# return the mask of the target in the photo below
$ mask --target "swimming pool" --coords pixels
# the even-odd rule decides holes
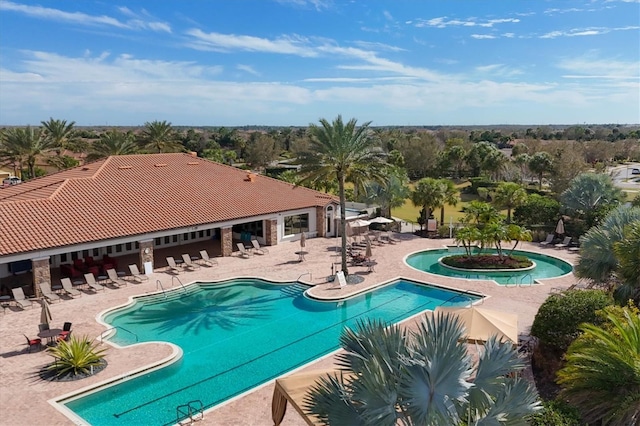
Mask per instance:
[[[451,277],[470,279],[487,279],[496,281],[499,285],[507,285],[534,284],[536,279],[557,277],[570,273],[573,269],[572,265],[560,259],[542,254],[525,251],[514,251],[514,254],[527,256],[536,264],[535,268],[530,270],[514,272],[497,272],[485,271],[481,272],[471,271],[463,271],[447,268],[439,264],[438,261],[441,257],[453,254],[460,254],[464,253],[463,248],[454,250],[444,249],[427,250],[411,254],[406,259],[406,263],[410,266],[421,271]],[[485,250],[485,252],[497,252],[494,250]]]
[[[432,310],[439,306],[461,306],[477,300],[479,296],[403,280],[395,281],[384,286],[341,302],[321,302],[308,299],[303,294],[308,287],[294,283],[283,285],[259,280],[239,279],[223,283],[191,285],[185,291],[175,292],[168,298],[157,296],[139,298],[132,305],[107,314],[103,320],[120,331],[111,339],[120,346],[149,341],[167,341],[180,346],[184,357],[172,365],[78,398],[60,402],[86,422],[95,425],[153,424],[163,425],[176,423],[176,406],[200,399],[207,409],[338,349],[340,333],[345,326],[354,326],[359,319],[378,318],[388,323],[395,323],[428,309]]]

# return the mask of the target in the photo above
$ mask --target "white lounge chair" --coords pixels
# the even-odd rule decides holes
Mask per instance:
[[[116,270],[112,268],[106,270],[107,275],[110,283],[118,287],[127,285],[127,282],[119,277],[117,274]]]
[[[248,258],[251,257],[252,253],[247,250],[245,248],[243,243],[237,243],[236,245],[238,249],[240,256],[244,258]]]
[[[82,295],[82,293],[73,287],[71,280],[68,278],[62,278],[61,280],[61,284],[65,293],[66,293],[73,297]]]
[[[571,242],[572,238],[573,237],[568,236],[566,237],[565,237],[562,243],[556,244],[555,243],[554,247],[559,248],[564,248],[569,246]]]
[[[183,263],[183,267],[187,269],[194,270],[199,269],[200,267],[201,266],[193,262],[190,255],[188,254],[182,254]]]
[[[130,264],[129,267],[131,273],[132,279],[133,279],[139,282],[146,281],[150,280],[148,279],[150,278],[145,275],[141,274],[136,264]]]
[[[539,244],[543,246],[551,244],[554,238],[554,234],[547,234],[547,236],[546,240],[539,243]]]
[[[86,273],[85,275],[84,273],[85,280],[88,286],[92,288],[93,290],[98,291],[104,291],[105,287],[95,281],[95,276],[91,273]]]
[[[39,284],[39,286],[44,297],[51,302],[58,301],[62,300],[58,297],[60,296],[52,292],[51,287],[49,283],[44,282]]]
[[[206,265],[211,266],[218,265],[218,262],[214,259],[209,257],[208,253],[206,250],[202,250],[198,253],[200,253],[200,262]]]
[[[33,300],[27,299],[24,294],[22,287],[11,288],[15,303],[23,309],[27,307],[28,306],[33,307]]]
[[[178,266],[175,261],[175,259],[171,256],[167,256],[166,259],[168,266],[168,271],[178,274],[185,268],[178,267]]]
[[[253,239],[251,241],[253,248],[253,250],[259,254],[264,254],[268,253],[268,249],[261,247],[258,241],[258,240]]]
[[[341,288],[343,288],[347,286],[347,283],[346,278],[343,271],[339,271],[336,273],[336,277],[338,281],[340,289]]]

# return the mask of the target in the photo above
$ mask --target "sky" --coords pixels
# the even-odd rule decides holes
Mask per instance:
[[[177,126],[306,126],[323,118],[331,121],[339,115],[375,126],[530,124],[640,124],[640,0],[538,0],[534,1],[472,0],[427,1],[409,0],[162,0],[0,1],[0,125],[36,125],[51,118],[72,121],[81,126],[140,126],[147,122],[163,119]]]

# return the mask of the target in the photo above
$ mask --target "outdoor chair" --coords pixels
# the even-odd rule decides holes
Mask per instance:
[[[550,245],[552,242],[554,238],[554,234],[552,232],[551,234],[547,234],[546,240],[539,243],[539,244],[543,246]]]
[[[104,291],[105,287],[95,281],[95,276],[91,273],[86,273],[85,275],[84,273],[85,280],[88,286],[92,288],[92,289],[96,291],[100,291],[100,290]]]
[[[168,271],[172,273],[179,274],[183,268],[178,267],[175,260],[172,256],[167,256],[166,259],[168,266]]]
[[[32,348],[36,346],[39,350],[41,347],[42,340],[39,338],[32,339],[25,335],[23,336],[26,338],[28,347],[28,352],[30,353]]]
[[[252,253],[247,250],[245,248],[243,243],[240,242],[236,244],[236,245],[238,249],[240,256],[244,258],[250,258],[252,254]]]
[[[38,325],[39,332],[42,332],[50,329],[50,327],[48,323],[42,323]]]
[[[63,340],[68,341],[70,337],[72,324],[71,322],[65,322],[63,326],[63,331],[59,332],[57,340],[59,341]]]
[[[214,259],[209,257],[208,253],[206,250],[202,250],[198,253],[200,253],[200,262],[208,266],[211,266],[218,265],[218,262]]]
[[[254,252],[258,253],[259,254],[264,254],[268,253],[268,249],[261,247],[258,241],[258,240],[253,239],[251,241],[253,248]]]
[[[572,237],[568,236],[566,237],[565,237],[562,243],[556,244],[553,246],[556,248],[564,248],[569,247],[570,243],[571,243]]]
[[[106,270],[107,275],[109,280],[109,283],[114,285],[117,287],[126,286],[127,282],[119,277],[115,269],[111,268]]]
[[[82,295],[82,293],[76,289],[74,289],[71,281],[70,278],[62,278],[61,281],[62,286],[65,293],[73,297]]]
[[[200,268],[200,265],[197,264],[193,262],[190,255],[188,254],[182,254],[183,263],[183,267],[186,269],[195,270]]]
[[[59,296],[59,295],[56,294],[52,292],[51,288],[49,283],[44,282],[39,284],[39,286],[43,295],[48,301],[52,302],[61,300]]]
[[[33,307],[33,300],[26,299],[22,287],[17,287],[12,289],[12,293],[14,298],[15,303],[23,309],[28,306]]]
[[[150,280],[149,279],[146,275],[142,275],[139,270],[137,265],[132,263],[129,267],[131,274],[132,279],[133,279],[139,282],[146,281]]]

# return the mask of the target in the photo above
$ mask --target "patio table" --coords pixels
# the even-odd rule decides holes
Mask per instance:
[[[300,257],[298,257],[298,261],[301,262],[305,261],[305,255],[309,253],[306,251],[298,251],[294,253]]]
[[[63,330],[61,329],[56,328],[52,329],[44,330],[39,333],[38,332],[38,337],[42,338],[46,338],[48,342],[48,345],[51,345],[55,343],[54,340]]]

